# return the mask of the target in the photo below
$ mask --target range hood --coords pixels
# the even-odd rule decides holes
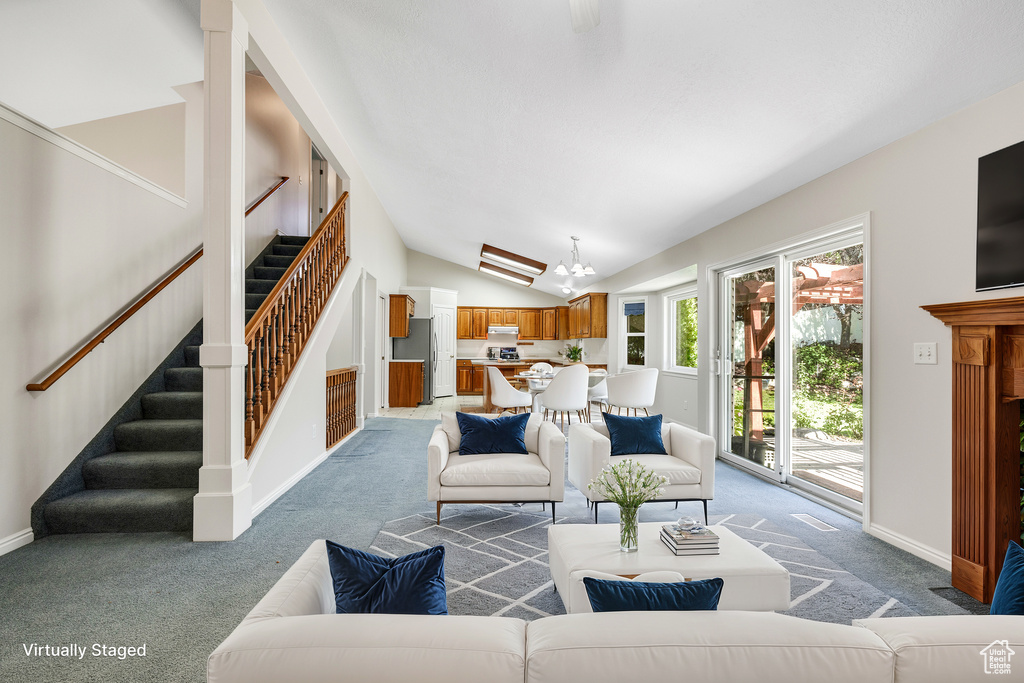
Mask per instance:
[[[493,334],[500,335],[509,335],[509,334],[518,336],[519,332],[519,328],[516,326],[489,326],[487,331],[489,335]]]

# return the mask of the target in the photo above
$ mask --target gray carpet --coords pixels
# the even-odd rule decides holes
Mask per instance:
[[[0,630],[4,635],[0,658],[0,682],[86,681],[123,682],[205,681],[205,659],[315,538],[324,538],[367,551],[386,521],[408,517],[427,510],[425,447],[435,422],[381,418],[373,420],[325,462],[252,522],[254,526],[232,543],[192,543],[188,535],[176,533],[51,535],[0,558]],[[709,506],[712,515],[758,515],[788,534],[800,537],[821,555],[921,615],[965,612],[928,589],[949,585],[949,573],[863,534],[858,523],[720,463],[716,475],[716,498]],[[145,660],[30,658],[23,653],[23,644],[148,645]],[[645,505],[640,521],[672,520],[682,512],[698,514],[700,504],[681,504],[678,512],[669,504]],[[582,495],[571,489],[558,509],[559,519],[585,519],[588,513]],[[838,528],[832,532],[820,532],[788,515],[802,512],[810,513]],[[616,521],[613,506],[602,506],[601,523]]]

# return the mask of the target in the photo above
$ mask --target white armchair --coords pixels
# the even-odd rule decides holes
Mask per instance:
[[[655,500],[675,503],[700,500],[703,504],[705,522],[707,522],[707,501],[714,498],[714,472],[716,453],[715,439],[677,423],[663,423],[662,437],[667,454],[644,454],[611,456],[611,444],[606,426],[602,424],[573,424],[569,430],[568,479],[593,505],[596,524],[598,504],[607,500],[588,489],[588,483],[594,479],[604,467],[626,458],[632,458],[668,478],[663,495]]]
[[[442,505],[446,503],[518,503],[529,502],[552,503],[552,524],[555,519],[555,504],[564,500],[565,461],[565,438],[554,424],[543,420],[540,414],[531,414],[526,426],[525,439],[527,454],[501,453],[474,455],[459,455],[461,435],[455,413],[442,412],[442,423],[435,428],[428,445],[428,500],[437,502],[437,524],[439,524]]]

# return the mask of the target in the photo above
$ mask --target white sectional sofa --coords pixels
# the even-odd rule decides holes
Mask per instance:
[[[350,683],[478,683],[566,683],[676,682],[839,683],[963,683],[991,681],[982,650],[1001,640],[1022,659],[1010,662],[1013,672],[1002,680],[1018,680],[1024,672],[1024,617],[963,616],[866,619],[849,626],[815,622],[767,612],[633,612],[561,615],[529,622],[503,617],[378,615],[337,615],[324,540],[313,544],[208,659],[207,683],[345,682]]]

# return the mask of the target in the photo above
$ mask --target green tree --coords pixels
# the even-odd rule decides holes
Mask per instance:
[[[697,297],[678,300],[676,307],[676,366],[697,368],[697,314],[698,308]]]

